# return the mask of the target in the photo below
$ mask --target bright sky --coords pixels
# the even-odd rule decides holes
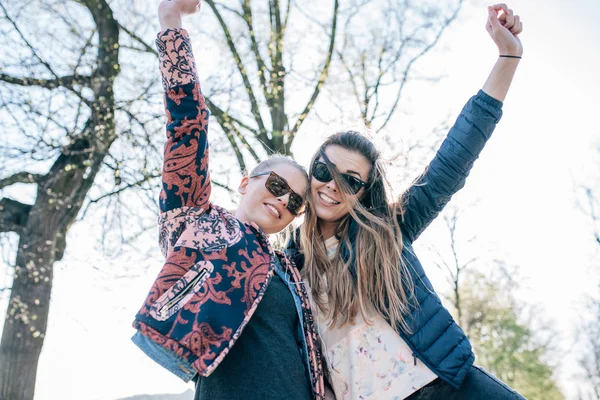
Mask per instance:
[[[565,350],[572,344],[574,326],[583,317],[580,308],[581,293],[595,291],[598,282],[592,268],[599,272],[600,256],[589,222],[575,206],[574,186],[600,174],[600,168],[592,163],[593,148],[600,140],[600,128],[597,124],[600,56],[600,26],[597,22],[600,6],[598,0],[521,0],[508,4],[523,18],[525,31],[522,35],[525,55],[505,104],[503,119],[455,203],[468,209],[460,225],[465,238],[477,234],[478,244],[512,264],[519,265],[525,278],[523,296],[529,301],[539,303],[560,329]],[[70,231],[67,256],[56,268],[49,327],[38,370],[36,400],[73,399],[111,400],[141,393],[181,393],[189,387],[149,359],[130,342],[132,320],[161,265],[158,249],[153,249],[150,260],[139,264],[138,257],[107,262],[95,248],[97,235],[93,226],[79,224]],[[418,64],[418,74],[445,76],[439,83],[414,82],[409,85],[404,107],[409,113],[394,121],[400,131],[410,129],[428,132],[450,114],[456,116],[467,99],[481,87],[495,60],[496,50],[484,29],[486,2],[470,0],[436,49]],[[417,251],[438,288],[443,287],[443,280],[433,265],[428,246],[447,242],[443,225],[437,220],[419,240]],[[577,388],[573,378],[573,355],[565,358],[560,374],[560,382],[566,394],[573,398]],[[299,159],[306,162],[315,147],[295,150]],[[120,279],[114,279],[114,272],[126,265],[128,269]],[[477,207],[467,207],[477,199]]]

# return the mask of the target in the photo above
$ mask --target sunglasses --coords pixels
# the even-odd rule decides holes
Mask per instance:
[[[333,177],[328,165],[321,161],[315,160],[312,170],[312,176],[317,180],[324,183],[333,180]],[[356,195],[361,189],[368,184],[354,176],[346,174],[340,173],[341,176],[348,185],[350,190],[350,194]]]
[[[250,176],[251,179],[260,176],[269,175],[265,182],[265,187],[270,193],[276,197],[280,197],[290,193],[287,208],[293,216],[300,216],[305,210],[305,202],[303,196],[293,191],[285,179],[273,171],[265,171],[267,172],[260,173]]]

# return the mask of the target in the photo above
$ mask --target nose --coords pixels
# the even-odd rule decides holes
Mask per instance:
[[[276,198],[280,202],[281,202],[284,207],[287,207],[289,199],[290,194],[289,192],[284,195]]]
[[[331,178],[333,179],[331,181],[327,183],[326,187],[336,193],[338,192],[338,187],[336,182],[335,179]]]

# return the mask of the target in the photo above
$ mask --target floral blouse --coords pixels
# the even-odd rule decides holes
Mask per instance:
[[[409,347],[387,322],[384,318],[373,312],[368,323],[359,314],[355,319],[354,324],[341,327],[329,328],[329,320],[320,312],[317,319],[330,383],[334,391],[337,400],[347,399],[392,400],[404,399],[437,378],[431,370],[415,357]],[[339,243],[334,236],[326,241],[328,252],[332,257]]]

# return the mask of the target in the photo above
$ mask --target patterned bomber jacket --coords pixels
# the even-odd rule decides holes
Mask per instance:
[[[315,327],[308,295],[297,269],[283,254],[274,252],[267,237],[255,224],[242,223],[226,210],[210,203],[211,183],[208,168],[208,150],[207,132],[209,112],[201,92],[188,33],[182,29],[162,31],[157,39],[167,118],[167,142],[165,146],[162,189],[160,196],[160,245],[166,260],[133,324],[137,331],[132,340],[150,357],[187,382],[197,375],[208,376],[215,370],[239,337],[255,311],[276,269],[275,257],[279,256],[282,268],[289,275],[288,286],[292,292],[301,323],[298,334],[315,397],[322,400],[324,391],[323,374]]]

